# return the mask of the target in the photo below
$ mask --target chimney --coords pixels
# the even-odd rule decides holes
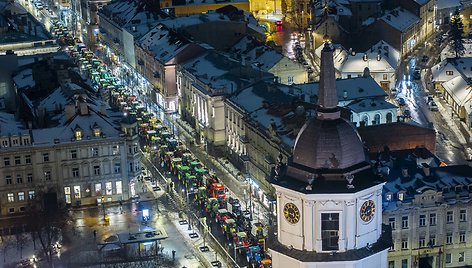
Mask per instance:
[[[65,107],[65,114],[66,120],[64,121],[68,121],[75,115],[76,111],[75,105],[71,104],[67,104]]]
[[[430,176],[430,166],[428,164],[424,163],[422,163],[422,168],[425,176],[428,177]]]
[[[402,168],[402,177],[405,178],[409,177],[408,170],[407,168]]]
[[[82,101],[79,105],[80,115],[88,115],[89,113],[88,107],[87,103],[83,102]]]
[[[101,103],[100,108],[100,112],[102,115],[106,115],[106,107],[105,103]]]

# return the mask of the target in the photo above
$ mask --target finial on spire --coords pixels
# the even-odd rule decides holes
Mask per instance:
[[[327,36],[324,37],[326,41],[322,50],[321,55],[320,82],[318,97],[319,98],[318,119],[329,119],[333,120],[340,117],[340,113],[337,108],[338,102],[338,98],[336,88],[336,83],[334,63],[333,56],[333,47],[328,40]]]

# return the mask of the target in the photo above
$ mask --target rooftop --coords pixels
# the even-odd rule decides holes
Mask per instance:
[[[144,48],[148,50],[153,54],[155,58],[161,62],[166,63],[173,59],[177,55],[186,48],[190,41],[177,33],[173,30],[168,29],[165,25],[159,24],[146,34],[139,40],[140,45]]]
[[[383,20],[383,21],[401,32],[405,32],[409,30],[413,25],[417,24],[420,20],[421,19],[412,13],[404,9],[399,7],[386,13],[386,14],[379,19]]]

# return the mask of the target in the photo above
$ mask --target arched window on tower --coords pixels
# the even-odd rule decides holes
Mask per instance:
[[[376,124],[380,124],[381,116],[380,114],[375,114],[373,122],[373,124],[378,125]]]
[[[393,114],[390,112],[389,111],[386,115],[386,123],[392,123],[393,121]]]
[[[366,114],[365,113],[362,117],[362,121],[365,126],[368,126],[369,124],[369,116]]]

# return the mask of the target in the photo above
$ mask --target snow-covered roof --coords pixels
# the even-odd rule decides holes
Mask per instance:
[[[201,5],[216,4],[220,4],[221,2],[221,0],[186,0],[185,6]],[[248,2],[248,0],[226,0],[225,3],[226,4],[237,3],[241,3]],[[176,6],[178,6],[177,4]]]
[[[382,99],[381,100],[377,99],[364,99],[362,100],[352,102],[345,107],[349,108],[352,111],[356,113],[366,112],[373,111],[387,110],[399,108],[397,106],[393,104]]]
[[[161,22],[171,18],[164,13],[160,13],[145,11],[137,12],[134,17],[126,23],[123,27],[126,31],[132,35],[137,39],[141,37],[147,33],[153,28]]]
[[[367,66],[371,72],[395,72],[399,65],[400,59],[400,53],[394,48],[384,41],[380,41],[371,48],[364,53],[358,53],[349,55],[340,68],[340,72],[345,73],[362,73]]]
[[[461,76],[457,76],[457,77],[443,83],[442,84],[443,87],[454,100],[454,102],[461,106],[471,106],[469,105],[465,105],[468,103],[472,103],[472,89],[469,85],[467,81]]]
[[[152,52],[155,58],[161,62],[166,63],[175,57],[179,53],[188,46],[189,42],[187,39],[179,35],[162,24],[159,24],[140,39],[139,43],[143,48],[147,49]]]
[[[335,69],[339,70],[343,63],[344,63],[348,56],[348,52],[346,51],[342,45],[338,44],[333,44],[334,48],[333,56],[334,64]],[[316,54],[318,58],[321,58],[321,52],[324,46],[322,45],[321,45],[315,50],[315,54]]]
[[[463,39],[464,50],[464,54],[459,56],[462,58],[472,57],[472,39]],[[455,58],[455,52],[451,50],[451,47],[449,43],[441,52],[441,60],[443,60],[449,58]]]
[[[458,8],[461,7],[461,0],[436,0],[436,4],[437,10],[446,9]]]
[[[424,5],[431,1],[432,0],[414,0],[415,2],[422,6],[423,5]]]
[[[350,101],[363,99],[376,98],[386,97],[387,95],[385,91],[377,84],[373,78],[369,76],[370,77],[359,77],[344,79],[337,79],[336,84],[338,99],[340,101]],[[304,84],[299,84],[294,86],[301,89],[307,95],[317,95],[319,88],[319,83],[308,83]]]
[[[415,15],[412,13],[400,7],[385,13],[386,14],[379,19],[383,20],[383,21],[401,32],[405,32],[420,21],[420,18]]]
[[[28,130],[24,128],[20,121],[16,120],[14,114],[5,113],[0,111],[0,136],[16,135],[20,134],[24,134],[28,133]]]
[[[268,71],[284,58],[282,54],[278,52],[273,49],[266,46],[259,46],[261,47],[257,47],[246,53],[242,55],[246,58],[247,60],[249,56],[251,61],[255,64],[257,64],[257,67],[260,68],[265,71]]]
[[[234,70],[240,70],[244,68],[239,62],[214,51],[210,50],[199,57],[189,60],[182,65],[183,69],[195,76],[201,83],[208,85],[210,89],[215,90],[215,92],[208,92],[209,95],[216,94],[229,94],[234,92],[237,90],[241,80],[239,75],[234,73]],[[196,83],[194,86],[198,86]]]
[[[465,78],[472,78],[472,57],[470,58],[459,58],[457,59],[449,58],[442,61],[431,68],[432,74],[432,81],[437,82],[444,82],[461,75]]]
[[[33,71],[31,68],[27,68],[20,71],[15,75],[13,76],[13,80],[15,84],[18,89],[29,88],[33,88],[36,84],[33,78]]]
[[[220,14],[215,12],[207,12],[209,13],[196,14],[187,16],[183,16],[174,18],[172,20],[168,20],[161,22],[169,28],[173,29],[177,29],[190,26],[202,24],[209,22],[228,21],[230,21],[230,18],[225,15]]]

